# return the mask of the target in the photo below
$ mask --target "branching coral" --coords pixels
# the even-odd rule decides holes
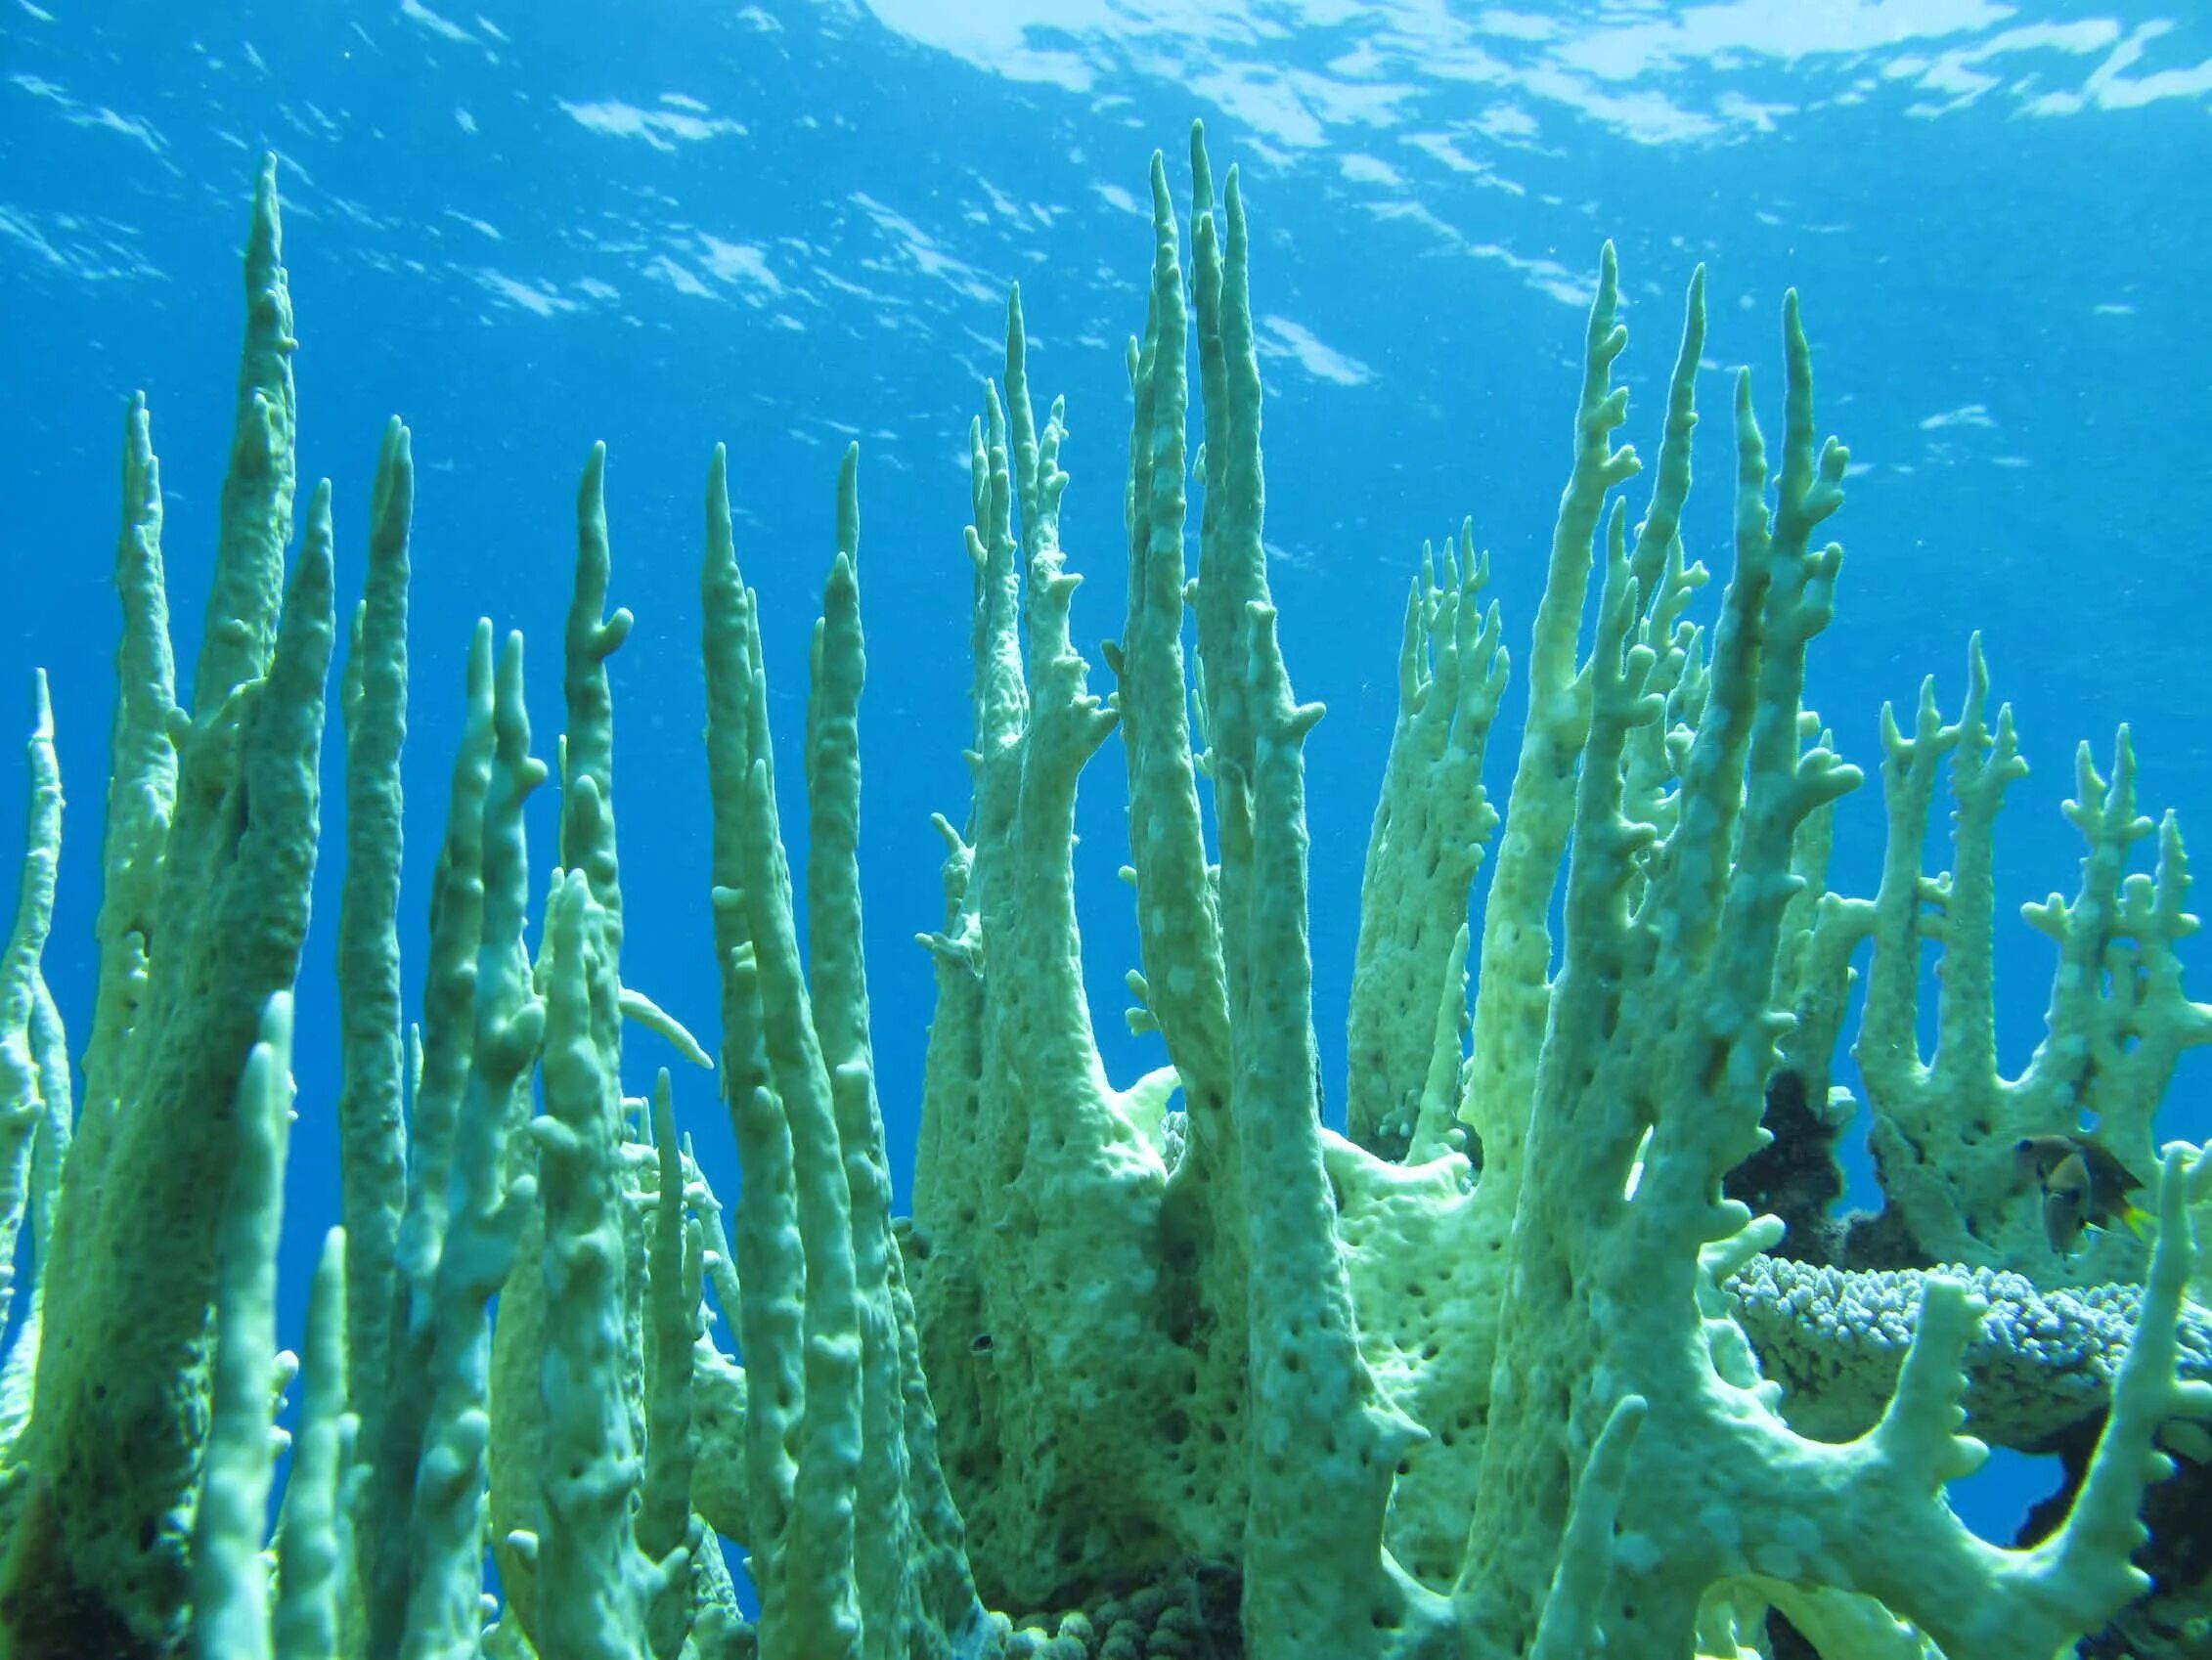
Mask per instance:
[[[0,1223],[28,1228],[38,1276],[4,1389],[0,1607],[12,1653],[727,1657],[2049,1655],[2115,1617],[2148,1585],[2133,1563],[2147,1485],[2212,1448],[2190,1207],[2212,1187],[2206,1160],[2169,1150],[2156,1164],[2157,1238],[2141,1288],[2063,1302],[2018,1229],[1981,1226],[2009,1137],[2076,1131],[2085,1106],[2150,1175],[2151,1112],[2180,1046],[2208,1028],[2180,991],[2186,866],[2169,822],[2156,881],[2127,871],[2137,816],[2124,747],[2108,787],[2084,763],[2082,894],[2036,913],[2061,943],[2050,1043],[2019,1084],[1999,1080],[1989,1032],[1987,834],[2014,746],[1969,708],[1889,736],[1891,852],[1871,903],[1823,893],[1834,802],[1859,781],[1803,706],[1804,662],[1829,624],[1841,552],[1818,533],[1840,504],[1846,454],[1814,426],[1811,359],[1794,295],[1785,304],[1784,419],[1772,462],[1746,374],[1736,384],[1731,579],[1708,631],[1681,531],[1705,310],[1694,278],[1653,486],[1634,532],[1609,247],[1591,317],[1512,788],[1501,808],[1482,786],[1501,701],[1504,627],[1471,533],[1428,556],[1407,605],[1398,716],[1364,870],[1348,1136],[1318,1111],[1303,759],[1322,710],[1299,702],[1279,639],[1265,546],[1251,241],[1237,174],[1217,194],[1198,138],[1187,262],[1165,165],[1153,170],[1149,312],[1129,354],[1128,606],[1109,699],[1073,648],[1077,578],[1061,546],[1063,409],[1038,423],[1017,294],[1002,384],[972,430],[973,803],[951,825],[913,1217],[891,1216],[861,922],[859,710],[865,676],[857,458],[838,481],[838,546],[813,638],[801,915],[776,788],[760,618],[737,564],[724,457],[709,473],[703,588],[719,1062],[625,977],[612,697],[604,665],[631,632],[613,578],[602,451],[584,472],[565,731],[552,769],[531,754],[519,638],[472,650],[428,938],[420,1038],[402,1039],[398,890],[411,439],[386,432],[341,703],[347,731],[342,1234],[332,1233],[316,1284],[308,1391],[271,1598],[259,1537],[291,986],[306,925],[326,670],[336,636],[328,486],[285,582],[291,536],[291,329],[271,168],[246,257],[250,320],[199,710],[175,700],[160,570],[160,497],[143,404],[125,429],[124,610],[101,953],[82,1108],[40,972],[60,848],[60,791],[42,710],[32,741],[31,852],[0,988]],[[1825,1228],[1818,1173],[1852,956],[1874,958],[1860,1055],[1904,1229],[1972,1279],[1916,1268],[1876,1280],[1771,1259],[1785,1223],[1731,1198],[1731,1182]],[[1119,729],[1141,961],[1130,1024],[1165,1047],[1165,1067],[1117,1088],[1100,1059],[1083,976],[1073,875],[1076,792]],[[1977,1540],[1943,1489],[1975,1467],[1961,1402],[2037,1442],[2102,1418],[2069,1502],[2031,1547]],[[626,1019],[716,1067],[744,1175],[728,1239],[663,1074],[648,1105],[621,1086]],[[538,954],[527,943],[526,797],[551,777],[561,791],[559,844]],[[1920,875],[1918,852],[1940,756],[1956,753],[1960,868],[1946,886]],[[1910,1050],[1920,939],[1942,917],[1946,1042],[1933,1069]],[[1773,1133],[1808,1137],[1815,1156],[1745,1176]],[[716,1536],[743,1548],[759,1617],[750,1625]],[[480,1545],[489,1530],[506,1601],[488,1631]],[[1503,827],[1479,931],[1468,904],[1488,839]],[[742,1369],[712,1335],[706,1289],[732,1326]]]

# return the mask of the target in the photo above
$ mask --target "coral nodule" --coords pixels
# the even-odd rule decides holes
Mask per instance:
[[[719,1053],[626,982],[609,658],[631,631],[610,590],[602,452],[586,467],[565,655],[558,856],[533,952],[524,801],[549,778],[524,714],[521,641],[476,625],[412,1042],[397,928],[413,462],[405,426],[385,432],[358,609],[339,627],[330,486],[313,491],[294,553],[292,326],[272,160],[254,200],[243,373],[195,706],[178,703],[160,556],[161,496],[143,399],[129,410],[117,586],[125,610],[89,1031],[73,1059],[40,969],[60,854],[61,791],[42,681],[22,903],[0,975],[0,1263],[34,1265],[0,1381],[0,1630],[15,1660],[366,1657],[1380,1656],[2038,1660],[2101,1632],[2100,1651],[2201,1655],[2208,1576],[2201,1507],[2212,1406],[2192,1239],[2212,1201],[2212,1160],[2152,1139],[2173,1063],[2212,1023],[2180,989],[2188,871],[2178,831],[2138,814],[2125,738],[2111,778],[2080,764],[2081,891],[2034,911],[2060,955],[2048,1040],[2019,1079],[1995,1070],[1990,827],[2019,753],[1975,651],[1964,712],[1885,724],[1888,860],[1871,900],[1825,891],[1834,802],[1860,782],[1802,704],[1805,657],[1834,614],[1845,450],[1815,433],[1810,353],[1792,295],[1778,458],[1736,379],[1733,569],[1709,626],[1689,618],[1706,571],[1682,546],[1705,286],[1694,277],[1651,490],[1632,528],[1614,252],[1601,266],[1509,798],[1493,808],[1482,780],[1508,665],[1472,532],[1424,556],[1406,609],[1398,710],[1361,886],[1347,1135],[1317,1116],[1303,753],[1322,710],[1294,697],[1269,595],[1246,209],[1194,134],[1187,240],[1155,157],[1148,318],[1131,353],[1128,613],[1102,699],[1071,642],[1059,404],[1038,423],[1016,294],[1002,379],[973,429],[973,798],[948,848],[911,1219],[896,1218],[871,1050],[857,855],[863,651],[855,457],[846,457],[804,725],[804,916],[780,831],[757,604],[738,571],[723,456],[709,470],[702,597]],[[1072,873],[1078,779],[1112,737],[1128,763],[1128,864],[1143,955],[1129,1019],[1168,1063],[1125,1089],[1107,1080],[1085,1000]],[[343,1217],[321,1254],[302,1357],[276,1357],[273,1308],[295,1022],[336,1028],[341,1140]],[[293,1008],[314,867],[329,670],[341,654],[345,817],[337,1011]],[[624,1022],[653,1028],[717,1076],[743,1171],[728,1223],[677,1126],[675,1084],[624,1095]],[[2016,1549],[1977,1540],[1943,1496],[1985,1458],[1987,1439],[2064,1450],[2070,1486]],[[1888,1200],[1878,1223],[1835,1222],[1836,1050],[1858,956],[1870,959],[1856,1054]],[[2141,1174],[2149,1244],[2076,1205],[2048,1241],[2015,1149],[2090,1133],[2082,1167]],[[273,1404],[297,1374],[302,1393],[279,1528],[267,1541]],[[1942,764],[1957,798],[1954,872],[1930,881],[1920,858]],[[1922,955],[1945,955],[1941,1050],[1918,1053]],[[1474,875],[1503,823],[1476,931]]]

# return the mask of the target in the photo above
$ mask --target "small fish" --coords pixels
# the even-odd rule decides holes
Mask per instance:
[[[2061,1135],[2024,1136],[2014,1144],[2015,1162],[2022,1175],[2041,1187],[2046,1239],[2056,1253],[2068,1257],[2086,1228],[2124,1225],[2141,1238],[2148,1238],[2151,1215],[2129,1197],[2147,1185],[2105,1148],[2089,1138]]]

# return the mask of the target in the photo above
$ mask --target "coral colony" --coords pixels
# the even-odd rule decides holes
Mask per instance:
[[[1705,293],[1694,279],[1657,458],[1632,526],[1614,254],[1599,279],[1508,796],[1493,807],[1481,781],[1509,663],[1471,533],[1425,557],[1406,611],[1398,712],[1363,874],[1345,1136],[1317,1118],[1302,749],[1322,711],[1295,699],[1269,598],[1246,213],[1194,136],[1187,240],[1155,158],[1149,315],[1131,352],[1128,606],[1102,698],[1069,639],[1076,581],[1059,546],[1061,407],[1037,421],[1016,295],[1002,378],[973,430],[973,795],[947,847],[912,1218],[894,1217],[871,1049],[857,854],[863,648],[855,463],[847,459],[799,755],[771,753],[759,613],[737,566],[722,455],[708,472],[702,598],[720,1039],[695,1039],[631,983],[618,868],[609,547],[599,454],[585,472],[558,744],[528,730],[521,640],[475,626],[418,1010],[403,1011],[398,919],[413,465],[406,427],[386,431],[350,629],[337,608],[331,489],[315,488],[294,545],[292,327],[272,161],[261,176],[246,257],[249,320],[209,620],[188,709],[176,700],[148,410],[130,407],[116,585],[124,606],[92,1007],[72,1050],[40,972],[60,850],[61,792],[42,689],[21,907],[0,974],[0,1260],[33,1265],[0,1384],[0,1629],[17,1659],[514,1656],[807,1660],[980,1655],[1902,1660],[2208,1653],[2207,1341],[2192,1238],[2212,1212],[2212,1162],[2152,1133],[2178,1052],[2212,1032],[2180,984],[2188,871],[2178,831],[2139,814],[2125,738],[2106,776],[2082,760],[2071,815],[2087,846],[2077,894],[2030,911],[2058,953],[2046,1040],[2016,1079],[1995,1066],[1991,828],[2019,753],[1976,660],[1964,708],[1884,726],[1887,863],[1871,899],[1824,891],[1835,801],[1860,783],[1802,705],[1804,664],[1835,606],[1844,449],[1817,437],[1807,339],[1791,297],[1778,455],[1735,382],[1734,553],[1710,625],[1688,619],[1706,573],[1681,542]],[[1106,1077],[1085,1001],[1071,870],[1078,779],[1112,739],[1128,770],[1128,867],[1142,941],[1130,1020],[1168,1063],[1124,1089]],[[272,1299],[291,1113],[336,1114],[344,1210],[321,1256],[302,1356],[276,1356]],[[339,1007],[295,1009],[333,663],[346,756]],[[743,1169],[727,1212],[677,1132],[672,1083],[625,1098],[624,1022],[660,1031],[716,1079]],[[1993,1443],[2061,1453],[2067,1485],[2013,1550],[1977,1540],[1944,1502]],[[1887,1208],[1838,1222],[1834,1144],[1858,1105],[1832,1081],[1856,959],[1867,966],[1855,1046]],[[337,1028],[339,1099],[293,1101],[288,1062],[297,1021]],[[804,774],[806,914],[795,915],[774,780],[777,759]],[[531,864],[521,808],[541,785],[560,792],[556,856]],[[272,1411],[296,1380],[299,1414],[272,1541]],[[1917,1044],[1924,948],[1944,964],[1935,1061]],[[1953,870],[1930,877],[1921,851],[1948,768]]]

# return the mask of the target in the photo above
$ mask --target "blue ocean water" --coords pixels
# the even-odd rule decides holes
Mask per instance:
[[[1649,453],[1691,268],[1708,262],[1714,303],[1690,551],[1726,569],[1727,371],[1748,363],[1772,429],[1784,289],[1803,295],[1827,429],[1852,445],[1840,617],[1816,653],[1810,694],[1849,760],[1879,762],[1878,712],[1932,673],[1952,708],[1977,629],[2035,768],[2005,814],[1998,878],[2011,902],[2071,888],[2080,845],[2060,815],[2077,744],[2133,724],[2144,805],[2212,836],[2202,630],[2212,610],[2202,295],[2212,269],[2212,30],[2192,5],[1903,0],[1461,6],[1431,0],[889,0],[855,3],[210,5],[0,0],[0,429],[9,517],[0,539],[0,707],[27,723],[29,667],[49,670],[72,805],[62,911],[47,970],[75,1031],[85,1028],[115,610],[110,584],[123,402],[148,391],[168,502],[167,552],[181,661],[195,650],[237,374],[240,247],[257,156],[278,152],[300,334],[301,477],[335,480],[343,585],[354,581],[383,419],[406,416],[418,458],[408,915],[421,915],[475,616],[533,639],[538,731],[558,730],[557,650],[581,463],[606,441],[616,590],[640,626],[614,664],[630,979],[701,1032],[714,1027],[695,591],[709,448],[730,444],[745,573],[762,592],[781,745],[797,738],[808,630],[828,559],[837,457],[860,441],[870,665],[863,847],[877,1054],[897,1166],[907,1163],[930,1004],[930,965],[910,939],[942,915],[932,812],[965,807],[967,424],[999,359],[1007,285],[1022,284],[1039,389],[1069,398],[1065,542],[1083,574],[1078,639],[1120,633],[1128,339],[1143,323],[1148,156],[1164,148],[1180,196],[1191,118],[1242,171],[1254,222],[1274,583],[1296,687],[1331,710],[1310,747],[1315,977],[1327,1093],[1339,1103],[1359,865],[1393,715],[1398,618],[1422,543],[1473,515],[1517,649],[1525,642],[1567,455],[1583,322],[1602,240],[1616,242],[1630,306],[1631,436]],[[328,793],[319,922],[305,972],[286,1268],[287,1340],[295,1340],[313,1242],[336,1208],[331,932],[341,801]],[[1121,766],[1091,768],[1078,863],[1095,1010],[1117,1078],[1159,1062],[1116,1018],[1135,947],[1121,885]],[[1999,925],[2005,1063],[2022,1065],[2040,1030],[2052,957],[2008,904]],[[1873,786],[1843,806],[1834,886],[1871,894],[1882,844]],[[736,1179],[712,1083],[679,1073],[679,1110],[727,1191]],[[1994,1534],[2042,1476],[2013,1465],[1957,1497]],[[2168,1134],[2212,1132],[2197,1056],[2169,1100]],[[21,772],[0,774],[0,824],[21,821]],[[638,1035],[633,1088],[671,1056]]]

